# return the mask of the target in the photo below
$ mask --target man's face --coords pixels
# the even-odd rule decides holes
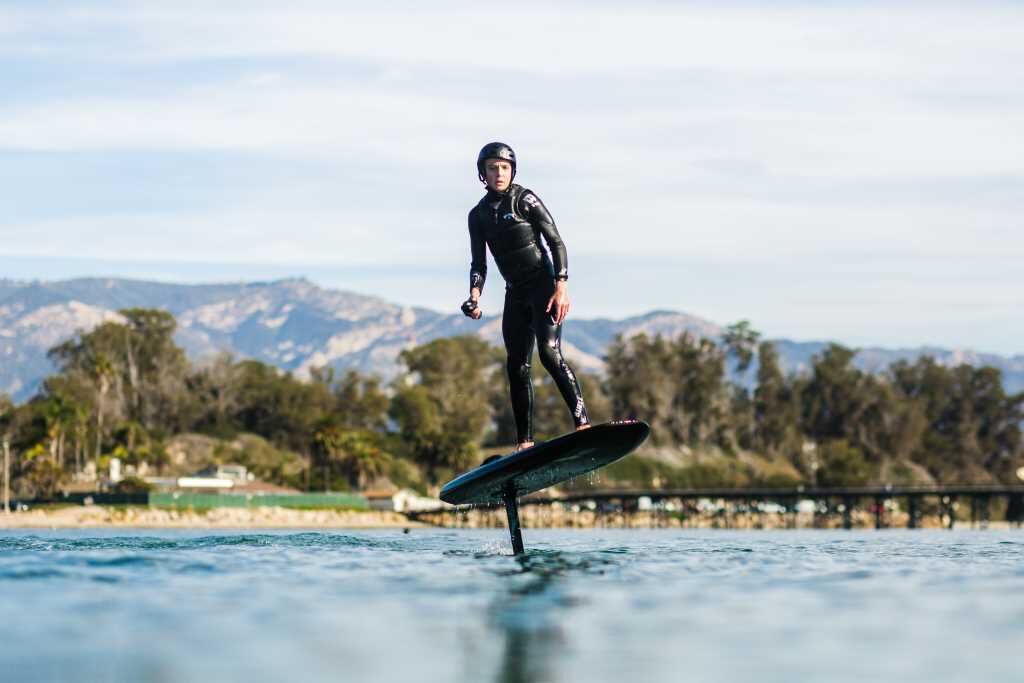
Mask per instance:
[[[493,190],[499,192],[504,192],[509,186],[511,182],[512,172],[512,167],[510,162],[499,159],[487,159],[484,164],[486,181],[487,186]]]

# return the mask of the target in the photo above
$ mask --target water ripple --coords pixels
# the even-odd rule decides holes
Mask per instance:
[[[480,681],[573,680],[673,680],[756,679],[760,681],[898,679],[903,683],[967,680],[1017,681],[1016,653],[1024,645],[1024,547],[1020,533],[930,532],[728,532],[621,530],[559,531],[526,529],[527,554],[512,556],[505,531],[439,530],[344,532],[53,531],[0,533],[0,611],[14,624],[0,640],[0,670],[17,672],[16,680],[312,680],[346,679]],[[46,643],[46,658],[37,657],[38,643]]]

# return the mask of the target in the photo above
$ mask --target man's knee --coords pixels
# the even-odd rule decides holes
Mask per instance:
[[[538,345],[538,352],[542,365],[550,372],[558,370],[561,366],[565,365],[561,352],[556,342],[552,342]]]
[[[517,382],[529,381],[531,372],[530,359],[514,359],[510,357],[507,360],[506,366],[509,379],[513,382]]]

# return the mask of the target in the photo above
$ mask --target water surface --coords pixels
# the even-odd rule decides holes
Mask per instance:
[[[513,558],[503,530],[417,530],[372,532],[0,531],[0,671],[4,680],[35,681],[357,681],[795,681],[799,680],[1018,681],[1024,668],[1024,531],[867,531],[525,530],[528,555]]]

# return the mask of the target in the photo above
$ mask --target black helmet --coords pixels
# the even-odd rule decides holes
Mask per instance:
[[[504,143],[500,142],[492,142],[485,145],[479,152],[477,162],[478,175],[481,181],[485,180],[484,162],[490,158],[501,159],[510,162],[512,169],[512,178],[514,179],[516,172],[516,157],[514,152],[511,147]]]

